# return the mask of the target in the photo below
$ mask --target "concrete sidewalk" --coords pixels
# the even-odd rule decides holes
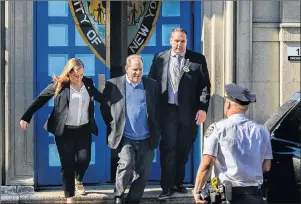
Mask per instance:
[[[61,187],[49,187],[46,189],[35,191],[34,192],[33,187],[17,186],[1,186],[1,204],[14,203],[64,203],[67,201],[64,197],[63,192]],[[108,185],[104,184],[104,185],[85,186],[86,191],[86,195],[82,196],[75,196],[75,203],[114,203],[113,188],[115,187],[112,185]],[[141,204],[152,203],[172,203],[179,204],[190,203],[194,203],[193,197],[191,193],[192,189],[192,185],[187,185],[188,193],[186,194],[181,194],[177,193],[167,200],[161,201],[158,200],[158,197],[161,192],[161,189],[159,185],[148,185],[145,190],[145,192]]]

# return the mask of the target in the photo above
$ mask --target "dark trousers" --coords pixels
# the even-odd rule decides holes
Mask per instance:
[[[249,195],[245,194],[247,195],[234,195],[233,199],[234,200],[229,203],[233,204],[264,204],[266,203],[260,195]]]
[[[144,190],[147,183],[154,155],[154,151],[151,147],[150,141],[149,139],[141,140],[132,140],[124,137],[119,145],[120,152],[118,154],[119,159],[116,174],[116,180],[114,192],[115,197],[122,197],[127,186],[131,181],[131,186],[129,192],[127,196],[127,203],[139,203],[143,195]]]
[[[64,192],[66,198],[74,196],[75,186],[75,176],[78,181],[82,181],[85,173],[89,165],[91,158],[91,147],[92,137],[90,132],[86,124],[82,127],[77,129],[71,129],[65,128],[63,135],[55,138],[55,140],[57,147],[61,163],[61,170],[62,180]]]
[[[161,175],[161,179],[160,183],[163,190],[171,189],[175,185],[179,185],[183,183],[185,175],[185,166],[189,158],[189,154],[190,152],[196,136],[196,131],[194,135],[193,134],[192,127],[185,125],[179,120],[179,115],[178,106],[169,104],[164,115],[164,123],[162,127],[162,138],[160,144],[160,155]]]
[[[256,195],[247,194],[243,195],[233,195],[233,197],[232,201],[228,202],[224,201],[211,202],[211,204],[267,204],[267,202],[263,200],[263,199],[260,195]]]
[[[213,204],[255,204],[264,204],[268,203],[264,200],[263,200],[261,191],[256,187],[236,187],[232,188],[232,200],[228,203],[225,201],[221,201],[220,196],[217,196],[216,202],[210,202]]]

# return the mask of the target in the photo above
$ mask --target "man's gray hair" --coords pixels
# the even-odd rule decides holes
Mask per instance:
[[[131,65],[131,61],[134,59],[139,59],[141,62],[143,66],[143,60],[141,56],[136,54],[131,54],[133,55],[129,55],[126,60],[126,66],[130,66]]]
[[[247,112],[248,108],[248,105],[241,105],[233,101],[232,101],[228,98],[225,99],[228,100],[234,107],[235,105],[235,108],[241,112],[243,112],[243,113]]]
[[[175,32],[179,32],[184,33],[187,37],[187,33],[185,29],[178,27],[177,27],[173,29],[170,35],[171,35],[170,37],[172,37],[173,32],[174,33]]]

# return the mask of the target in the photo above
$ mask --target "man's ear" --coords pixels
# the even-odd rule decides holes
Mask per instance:
[[[231,108],[231,104],[230,100],[227,99],[226,102],[226,109],[230,109]]]

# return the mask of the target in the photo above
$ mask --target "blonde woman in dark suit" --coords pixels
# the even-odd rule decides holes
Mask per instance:
[[[94,87],[92,79],[83,76],[84,74],[84,66],[81,60],[73,58],[67,62],[63,71],[58,77],[53,77],[53,81],[37,96],[21,118],[20,125],[23,130],[27,129],[33,114],[53,97],[54,97],[54,107],[50,116],[45,126],[48,131],[54,134],[57,147],[61,163],[61,170],[64,193],[68,203],[73,203],[73,196],[75,195],[75,191],[79,194],[86,194],[82,182],[84,175],[89,165],[91,157],[91,150],[92,134],[97,135],[98,131],[94,116],[94,99],[100,103],[102,100],[102,94]]]

